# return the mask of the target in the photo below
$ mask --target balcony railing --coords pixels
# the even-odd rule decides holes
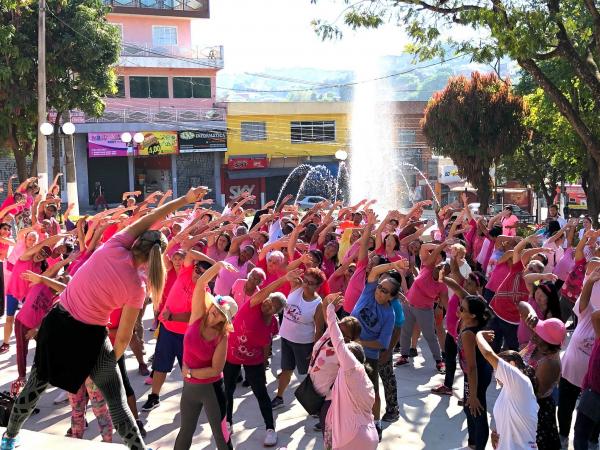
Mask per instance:
[[[124,57],[159,57],[172,58],[203,59],[211,61],[215,61],[216,66],[221,65],[224,58],[223,46],[199,47],[163,46],[156,47],[145,44],[127,43],[123,43],[121,54]]]
[[[143,14],[154,15],[177,16],[182,16],[200,18],[209,18],[209,0],[104,0],[104,4],[113,8],[113,12],[120,13]]]
[[[85,116],[85,123],[138,123],[142,122],[171,123],[200,122],[198,121],[221,121],[225,120],[226,112],[225,108],[206,108],[200,109],[178,108],[158,108],[154,109],[130,107],[131,108],[115,109],[111,108],[105,110],[103,115],[100,118]]]

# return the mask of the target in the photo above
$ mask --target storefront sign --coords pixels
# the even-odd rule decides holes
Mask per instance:
[[[208,130],[188,130],[179,132],[179,152],[181,153],[202,152],[211,149],[221,149],[225,150],[227,147],[227,136],[225,130],[210,129]]]
[[[441,172],[439,178],[439,182],[444,184],[459,183],[464,180],[462,180],[458,173],[458,168],[454,165],[441,166]]]
[[[222,186],[226,201],[228,201],[237,197],[246,192],[257,198],[247,203],[248,206],[253,207],[259,206],[261,199],[261,194],[264,193],[262,188],[264,184],[264,179],[258,178],[234,180],[231,180],[226,177],[222,178]]]
[[[128,156],[128,151],[127,144],[121,141],[121,133],[88,133],[88,154],[90,158],[97,157],[124,157]]]
[[[266,156],[262,157],[230,157],[228,161],[228,170],[240,170],[259,169],[263,169],[268,167],[268,160]]]
[[[152,156],[172,154],[178,154],[178,146],[177,131],[154,131],[152,132],[143,132],[144,138],[143,143],[139,145],[137,153],[140,156]]]

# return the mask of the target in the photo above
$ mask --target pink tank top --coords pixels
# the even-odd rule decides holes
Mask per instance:
[[[200,318],[195,322],[188,326],[184,336],[184,341],[183,362],[191,369],[200,369],[212,366],[212,361],[215,350],[220,341],[224,337],[218,337],[210,341],[203,338],[200,330],[204,318]],[[201,379],[193,378],[185,378],[186,382],[197,384],[208,384],[220,380],[223,376],[222,372],[219,375],[214,377]]]

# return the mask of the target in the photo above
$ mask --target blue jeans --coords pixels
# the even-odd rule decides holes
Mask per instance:
[[[478,381],[477,396],[484,410],[477,416],[473,416],[470,411],[467,404],[468,395],[474,395],[468,391],[468,382],[467,375],[464,373],[465,398],[464,411],[467,419],[468,437],[468,442],[469,446],[475,446],[475,450],[485,450],[489,436],[489,426],[487,416],[487,408],[486,395],[487,389],[491,381],[492,372],[491,368],[478,371]]]
[[[595,422],[586,415],[578,411],[574,429],[574,450],[588,450],[588,443],[592,441],[595,437],[597,440],[598,430],[600,427],[600,423]]]
[[[493,330],[495,334],[494,339],[491,345],[496,354],[502,350],[511,350],[518,351],[519,347],[517,334],[518,326],[507,322],[495,316],[489,323],[489,329]]]

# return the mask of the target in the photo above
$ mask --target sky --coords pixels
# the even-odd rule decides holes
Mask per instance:
[[[340,40],[322,42],[310,24],[313,19],[335,20],[344,8],[344,2],[340,0],[318,0],[316,5],[309,0],[214,0],[210,2],[211,16],[210,20],[196,20],[193,24],[193,39],[195,44],[202,46],[223,45],[225,53],[225,70],[235,72],[259,72],[268,68],[297,67],[311,67],[342,70],[356,67],[357,59],[364,55],[371,57],[401,54],[408,40],[399,26],[387,25],[377,30],[344,31],[344,37]]]

